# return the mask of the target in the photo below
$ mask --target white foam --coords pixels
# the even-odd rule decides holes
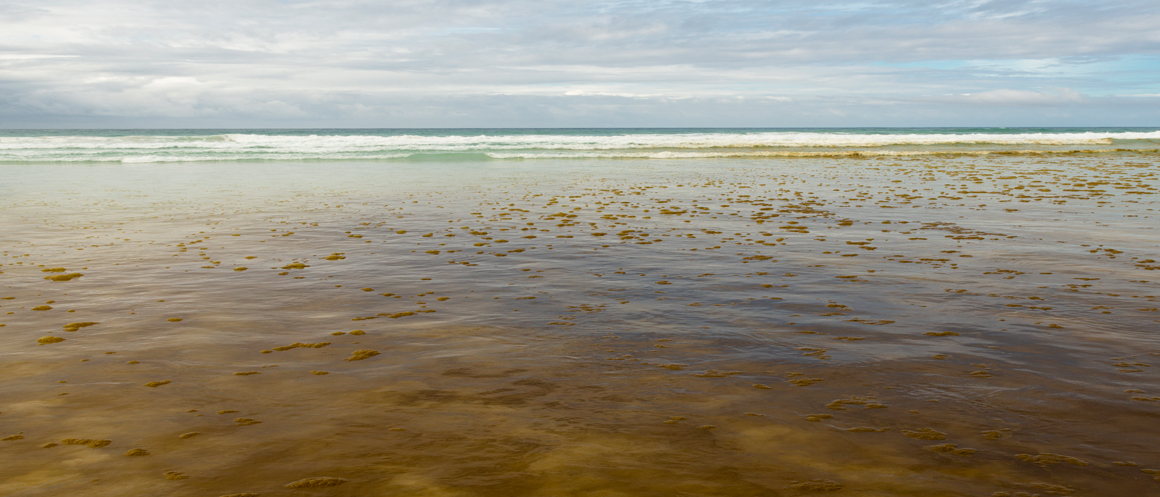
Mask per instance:
[[[420,153],[446,153],[469,152],[486,153],[495,158],[590,157],[656,158],[760,156],[802,156],[812,156],[811,151],[821,150],[824,156],[841,155],[853,148],[863,151],[852,155],[905,155],[918,149],[937,147],[966,152],[979,147],[1062,146],[1111,146],[1118,141],[1160,140],[1160,132],[1115,132],[976,134],[887,134],[840,132],[738,132],[662,134],[630,133],[610,135],[553,134],[455,135],[426,136],[411,134],[380,136],[366,134],[301,136],[253,134],[227,134],[203,136],[132,136],[104,137],[90,136],[0,137],[0,162],[55,161],[176,162],[180,161],[389,159]],[[870,153],[885,147],[904,148],[909,150],[882,150],[880,154]]]

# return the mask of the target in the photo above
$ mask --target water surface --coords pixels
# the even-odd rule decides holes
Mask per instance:
[[[1141,142],[1136,151],[844,157],[613,160],[592,158],[507,160],[489,155],[428,156],[420,160],[9,161],[0,187],[0,335],[6,340],[0,356],[0,493],[7,495],[761,495],[1160,495],[1157,307],[1156,156]]]

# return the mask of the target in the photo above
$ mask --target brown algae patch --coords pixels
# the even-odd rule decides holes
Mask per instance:
[[[1003,432],[996,430],[987,430],[982,433],[985,439],[990,440],[998,440],[1004,438]]]
[[[380,355],[380,352],[370,349],[361,349],[353,352],[350,358],[343,359],[346,361],[357,361],[367,359],[376,355]]]
[[[128,456],[146,456],[151,455],[146,449],[135,448],[128,451],[123,455]]]
[[[163,380],[159,381],[149,382],[143,385],[144,386],[154,388],[165,385],[169,384],[172,382],[169,380]]]
[[[76,322],[63,325],[63,330],[67,332],[75,332],[82,328],[91,326],[99,324],[99,322]]]
[[[183,473],[175,471],[167,471],[162,475],[168,480],[182,480],[190,478]]]
[[[113,441],[105,439],[85,439],[67,438],[60,441],[61,445],[81,445],[93,448],[101,448],[110,445]]]
[[[57,282],[66,281],[70,281],[77,278],[84,276],[82,273],[69,273],[67,274],[63,274],[50,276],[46,276],[44,279]]]
[[[825,406],[828,408],[834,410],[845,410],[845,406],[850,405],[860,405],[867,409],[886,408],[887,406],[879,403],[871,396],[864,397],[852,396],[847,399],[836,399]]]
[[[180,318],[172,317],[173,318],[168,318],[167,321],[172,322],[180,322],[184,319]]]
[[[50,336],[46,336],[38,339],[37,341],[39,345],[43,345],[47,344],[58,343],[65,341],[66,339],[60,337]]]
[[[934,445],[924,447],[925,449],[942,453],[950,453],[962,456],[969,456],[974,455],[977,451],[977,449],[965,448],[959,448],[956,444],[950,443]]]
[[[197,436],[201,434],[200,432],[188,432],[186,433],[181,434],[177,437],[180,439],[186,439],[191,438]]]
[[[877,428],[862,426],[847,428],[846,431],[856,433],[878,433],[885,432],[889,430],[889,428]]]
[[[297,348],[323,348],[332,344],[329,342],[307,343],[296,342],[286,346],[273,347],[273,350],[278,351],[284,351],[291,350]]]
[[[259,424],[262,422],[251,418],[237,418],[234,420],[237,425],[245,426],[246,425],[252,425]]]
[[[1050,453],[1041,453],[1034,456],[1027,454],[1020,454],[1016,456],[1019,460],[1043,466],[1050,464],[1058,464],[1065,463],[1080,466],[1088,466],[1090,463],[1074,457]]]
[[[313,477],[309,478],[305,478],[285,485],[286,488],[298,489],[321,488],[338,486],[348,482],[348,480],[334,477]]]
[[[938,431],[931,428],[923,428],[915,431],[907,430],[903,430],[903,434],[908,437],[923,440],[944,440],[947,438],[947,434]]]

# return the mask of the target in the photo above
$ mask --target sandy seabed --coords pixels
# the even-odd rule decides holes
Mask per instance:
[[[362,162],[4,165],[0,194],[0,494],[15,496],[377,496],[570,495],[905,496],[1160,495],[1160,360],[1158,168],[1155,154],[1123,154],[883,159]]]

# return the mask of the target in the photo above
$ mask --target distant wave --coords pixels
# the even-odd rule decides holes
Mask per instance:
[[[675,151],[653,152],[605,152],[583,153],[487,153],[489,157],[500,159],[584,158],[663,159],[728,158],[818,158],[949,156],[1030,155],[1045,155],[1130,152],[1155,154],[1160,153],[1160,149],[1128,148],[1103,149],[1029,149],[1007,150],[913,150],[905,151],[871,150],[786,151],[757,151],[685,152]]]
[[[1020,154],[1123,151],[1150,151],[1160,144],[1160,131],[1141,132],[933,133],[887,133],[763,131],[755,132],[625,133],[613,134],[556,133],[469,134],[375,134],[311,135],[238,133],[208,135],[48,136],[0,136],[0,162],[121,162],[125,163],[274,160],[392,160],[427,154],[475,153],[498,159],[578,158],[712,158],[895,156],[943,154]]]
[[[462,154],[449,153],[343,154],[312,155],[308,154],[215,154],[193,155],[157,155],[87,156],[83,155],[24,157],[17,159],[0,155],[0,163],[113,163],[136,164],[194,162],[257,162],[280,161],[332,161],[447,160],[460,156],[476,159],[517,160],[556,159],[686,159],[849,158],[948,156],[1021,156],[1077,154],[1137,153],[1160,154],[1160,149],[1130,148],[1076,149],[1056,150],[1034,149],[1004,150],[924,150],[902,151],[873,150],[785,151],[747,151],[693,152],[671,151],[641,152],[618,151],[600,152],[501,152]]]

